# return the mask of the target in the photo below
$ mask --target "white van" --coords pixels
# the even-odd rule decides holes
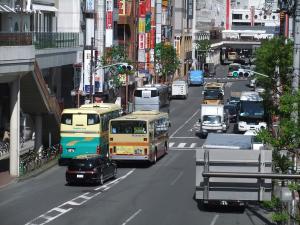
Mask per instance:
[[[177,81],[173,81],[172,86],[171,97],[174,98],[184,98],[186,99],[188,95],[188,83],[184,80],[175,80]]]

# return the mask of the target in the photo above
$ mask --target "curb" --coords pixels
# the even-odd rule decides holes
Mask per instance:
[[[53,160],[52,160],[39,168],[28,173],[23,176],[16,178],[16,182],[20,182],[30,178],[35,177],[41,174],[47,170],[53,167],[58,164],[58,158]]]

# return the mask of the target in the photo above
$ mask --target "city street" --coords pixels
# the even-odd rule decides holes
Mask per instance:
[[[53,225],[68,224],[81,225],[88,224],[123,225],[197,225],[233,225],[237,224],[246,225],[259,225],[272,224],[263,210],[256,205],[250,205],[243,211],[236,208],[216,207],[209,210],[203,210],[194,199],[195,183],[195,150],[203,145],[204,140],[195,135],[200,114],[200,106],[203,87],[195,86],[189,88],[189,95],[186,100],[178,99],[171,101],[170,113],[171,125],[169,144],[170,151],[154,165],[150,166],[138,165],[127,165],[118,169],[118,178],[114,180],[109,180],[102,186],[95,185],[79,186],[68,186],[65,181],[65,167],[55,166],[42,174],[17,183],[12,184],[0,190],[0,211],[1,225],[17,225],[21,224],[36,225],[49,224]],[[231,91],[236,92],[248,89],[248,80],[242,79],[226,79],[227,71],[225,66],[219,66],[215,78],[206,79],[207,82],[212,81],[226,82],[225,97],[229,97]],[[229,132],[234,132],[232,123]]]

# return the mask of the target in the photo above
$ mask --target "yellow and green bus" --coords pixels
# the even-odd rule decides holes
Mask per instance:
[[[59,160],[59,165],[67,165],[69,160],[74,157],[79,155],[86,154],[95,154],[108,155],[108,131],[109,121],[120,116],[121,111],[121,107],[115,104],[107,103],[95,103],[93,104],[87,104],[83,105],[79,108],[72,108],[63,110],[61,118],[60,131],[60,146],[61,156]]]
[[[146,161],[154,163],[168,151],[168,140],[169,136],[168,134],[170,123],[168,113],[166,113],[155,111],[137,111],[130,114],[114,119],[110,120],[109,131],[109,150],[111,159],[118,161]]]

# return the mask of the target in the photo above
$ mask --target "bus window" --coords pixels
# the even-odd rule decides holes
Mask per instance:
[[[142,90],[135,90],[134,95],[136,97],[142,97]]]
[[[99,124],[100,121],[99,116],[100,115],[94,114],[88,114],[87,117],[87,125],[92,125]]]
[[[62,114],[61,121],[62,124],[71,125],[72,125],[73,115],[71,114]]]
[[[146,134],[147,132],[147,125],[145,121],[112,121],[111,124],[111,130],[113,134]]]

